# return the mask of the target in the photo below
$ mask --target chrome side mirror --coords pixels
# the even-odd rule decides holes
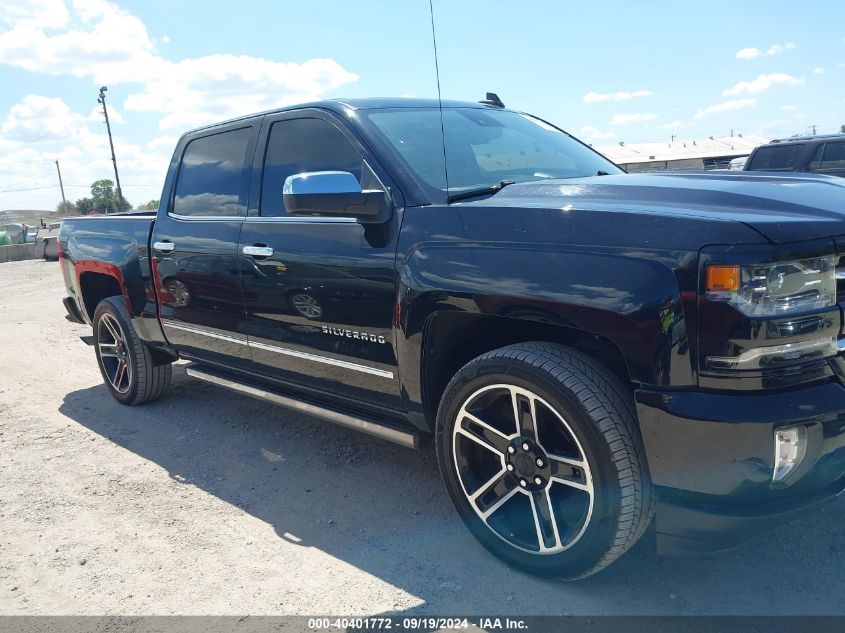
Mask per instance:
[[[362,190],[360,183],[352,173],[341,171],[320,171],[299,173],[287,177],[283,186],[283,198],[285,211],[290,214],[338,217],[352,217],[363,223],[384,223],[390,216],[390,204],[386,192],[379,190]]]

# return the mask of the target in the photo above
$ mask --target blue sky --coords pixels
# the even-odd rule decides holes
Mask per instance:
[[[69,199],[82,197],[93,180],[112,176],[105,135],[96,101],[98,86],[107,84],[117,156],[126,197],[136,204],[158,196],[174,141],[183,131],[207,122],[308,99],[391,95],[436,96],[428,0],[209,2],[190,0],[138,0],[119,2],[100,0],[5,0],[0,7],[0,208],[53,208],[60,199],[53,160],[60,160]],[[477,101],[489,90],[497,92],[508,106],[539,114],[593,144],[670,140],[672,135],[688,138],[743,132],[772,137],[804,132],[814,125],[819,132],[837,131],[845,121],[845,2],[704,2],[506,2],[502,0],[434,0],[443,97]]]

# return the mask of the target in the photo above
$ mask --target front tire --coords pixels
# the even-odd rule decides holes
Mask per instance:
[[[123,404],[132,405],[140,404],[160,398],[168,387],[171,379],[172,369],[170,362],[156,365],[149,350],[138,337],[125,304],[123,297],[109,297],[100,302],[95,310],[93,323],[97,361],[106,386],[114,398]]]
[[[489,551],[515,568],[537,575],[576,579],[593,574],[616,560],[640,538],[653,517],[654,501],[632,397],[619,380],[587,356],[562,346],[544,343],[526,343],[505,347],[480,356],[462,368],[447,386],[438,411],[436,442],[439,466],[447,489],[465,524]]]

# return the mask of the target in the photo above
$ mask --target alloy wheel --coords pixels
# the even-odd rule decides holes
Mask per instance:
[[[101,316],[98,323],[97,340],[97,349],[107,378],[114,389],[119,393],[124,394],[129,391],[132,381],[132,366],[125,336],[118,321],[111,315],[106,313]]]
[[[563,416],[545,400],[528,389],[508,384],[496,384],[483,387],[467,397],[457,415],[452,436],[454,463],[460,484],[470,505],[486,527],[513,547],[536,554],[546,555],[555,554],[570,548],[583,536],[590,522],[594,503],[593,477],[581,443]]]

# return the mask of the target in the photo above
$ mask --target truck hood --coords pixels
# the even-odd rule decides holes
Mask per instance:
[[[820,175],[747,172],[694,172],[677,173],[625,174],[572,179],[545,180],[508,186],[492,198],[472,204],[490,204],[527,207],[564,208],[568,205],[583,210],[597,209],[700,217],[741,222],[776,244],[845,234],[845,179]]]

